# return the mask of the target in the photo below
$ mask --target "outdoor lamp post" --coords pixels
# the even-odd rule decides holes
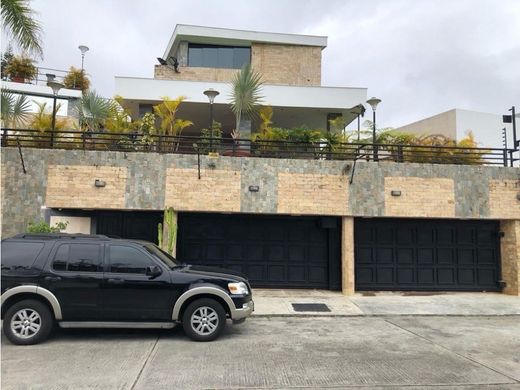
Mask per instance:
[[[378,154],[376,144],[376,110],[377,106],[381,101],[382,100],[375,97],[370,98],[372,99],[367,100],[367,103],[372,107],[373,113],[373,138],[373,157],[374,161],[378,161]]]
[[[77,48],[80,50],[82,58],[81,64],[82,88],[81,88],[83,93],[83,87],[84,69],[84,60],[85,54],[88,50],[89,52],[89,47],[88,47],[84,45],[81,45]]]
[[[52,90],[53,92],[53,103],[52,124],[51,141],[50,146],[52,147],[53,146],[54,138],[55,125],[56,119],[56,115],[57,97],[60,89],[64,87],[65,86],[61,83],[54,81],[48,81],[47,84]]]
[[[211,139],[210,140],[210,148],[212,151],[213,133],[213,104],[215,99],[219,94],[220,93],[212,88],[208,88],[210,89],[204,91],[204,94],[208,97],[210,105],[209,126]]]

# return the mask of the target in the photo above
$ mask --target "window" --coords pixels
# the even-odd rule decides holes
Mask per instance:
[[[75,244],[66,244],[60,245],[54,257],[52,268],[57,271],[82,272],[102,272],[102,269],[100,255],[100,245],[94,244]]]
[[[33,265],[38,255],[45,245],[39,242],[11,242],[7,241],[2,243],[1,248],[1,269],[4,271],[24,268],[27,269]]]
[[[225,68],[234,69],[239,69],[244,65],[250,63],[251,50],[250,47],[217,46],[216,45],[189,44],[188,51],[188,66],[195,67]]]
[[[146,274],[146,268],[154,265],[148,257],[140,251],[134,248],[120,245],[111,245],[109,249],[110,267],[110,272],[119,273]]]

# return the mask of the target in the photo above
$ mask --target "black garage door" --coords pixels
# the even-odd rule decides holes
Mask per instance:
[[[254,287],[277,287],[340,289],[341,278],[340,261],[340,221],[336,218],[316,218],[242,215],[200,214],[180,214],[178,222],[179,230],[177,249],[177,258],[185,263],[218,266],[240,271],[246,275]]]
[[[493,221],[422,220],[382,219],[357,219],[355,223],[355,280],[357,290],[415,290],[438,291],[499,291],[498,280],[500,280],[498,223]]]

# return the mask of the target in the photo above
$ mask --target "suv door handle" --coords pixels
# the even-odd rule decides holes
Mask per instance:
[[[107,281],[108,284],[122,284],[124,283],[124,279],[118,278],[109,278]]]
[[[43,279],[47,282],[57,282],[62,280],[62,278],[58,276],[47,276]]]

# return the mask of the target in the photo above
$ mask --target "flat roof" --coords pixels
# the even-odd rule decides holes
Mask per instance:
[[[315,46],[323,48],[327,47],[327,36],[321,36],[293,34],[255,31],[199,26],[191,25],[177,24],[164,53],[163,58],[167,58],[175,52],[178,46],[180,41],[187,41],[191,43],[199,43],[221,45],[227,45],[248,46],[254,42],[280,44],[311,46]]]

